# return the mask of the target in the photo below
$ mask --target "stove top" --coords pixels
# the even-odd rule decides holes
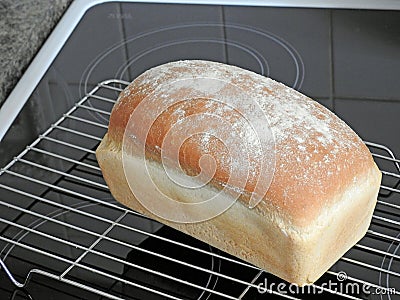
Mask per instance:
[[[364,138],[386,144],[398,153],[400,147],[399,140],[392,138],[398,132],[399,126],[396,122],[399,110],[400,86],[399,82],[400,58],[399,11],[261,7],[175,4],[116,3],[98,4],[87,11],[31,95],[25,109],[1,145],[1,152],[16,154],[19,149],[45,129],[49,122],[58,118],[61,113],[100,81],[111,78],[118,78],[130,81],[148,68],[170,61],[184,59],[205,59],[223,62],[239,66],[273,78],[297,89],[320,102],[338,114]],[[13,155],[2,155],[1,161],[3,165]],[[19,105],[24,102],[19,99]]]
[[[4,166],[80,100],[101,82],[113,78],[127,83],[149,68],[170,61],[186,59],[201,59],[217,61],[239,66],[270,77],[296,89],[316,100],[340,116],[365,140],[385,145],[393,151],[393,157],[400,157],[400,37],[400,11],[391,10],[273,7],[228,5],[139,3],[111,2],[96,5],[87,10],[35,88],[18,116],[0,144],[0,165]],[[390,193],[385,196],[390,198],[391,210],[386,211],[394,222],[384,225],[394,238],[389,249],[382,246],[380,251],[391,252],[391,257],[384,254],[378,257],[371,254],[369,249],[353,250],[355,256],[372,265],[391,272],[365,272],[363,266],[356,266],[352,269],[361,279],[381,285],[400,287],[399,235],[393,234],[400,231],[400,218],[397,194]],[[30,257],[21,257],[16,247],[10,250],[8,241],[0,240],[0,256],[11,262],[11,270],[23,278],[28,268],[35,265]],[[54,297],[72,299],[79,293],[58,283],[48,282],[39,276],[33,279],[28,290],[49,292],[45,285],[53,287]],[[186,237],[175,237],[177,233],[150,222],[150,232],[158,232],[162,236],[172,236],[186,244],[196,243]],[[242,271],[243,279],[260,283],[266,278],[279,284],[279,280],[263,273]],[[12,295],[14,288],[8,283],[0,287],[0,295],[15,299],[25,297],[20,291]],[[90,116],[95,123],[106,125],[108,121],[107,114],[92,111]],[[185,294],[191,299],[219,299],[215,294],[203,293],[201,297],[191,289]],[[264,295],[249,287],[242,299],[261,299]],[[152,238],[137,239],[137,244],[151,249],[158,247]],[[0,234],[11,238],[16,231],[0,221]],[[168,290],[168,281],[157,278],[148,279],[163,290]],[[369,299],[400,299],[400,295],[368,295]],[[219,265],[222,261],[214,261],[213,270],[218,273],[220,268],[235,268],[226,263]],[[144,276],[141,272],[130,269],[124,273],[127,278]],[[8,192],[0,191],[0,200],[7,202],[14,196]],[[198,284],[213,286],[215,279],[199,278]],[[332,272],[340,272],[349,261],[336,264]],[[18,172],[30,173],[26,165],[18,165]],[[134,263],[137,258],[131,251],[126,259]],[[355,299],[367,299],[365,293],[354,294]],[[228,283],[224,288],[233,291],[238,287]],[[374,242],[368,240],[363,247],[374,247]],[[4,272],[0,271],[0,282],[6,282]],[[16,184],[11,179],[6,179],[1,184]],[[389,168],[391,172],[398,174],[396,167],[392,168],[393,160]],[[298,298],[313,298],[308,294],[301,294]],[[82,294],[87,300],[98,296]],[[134,296],[137,290],[121,294]],[[0,212],[0,217],[10,219],[11,217]],[[204,261],[204,267],[209,267],[210,261]],[[239,289],[235,297],[239,297],[243,291]],[[205,249],[208,245],[196,245]],[[396,182],[391,186],[396,189]]]

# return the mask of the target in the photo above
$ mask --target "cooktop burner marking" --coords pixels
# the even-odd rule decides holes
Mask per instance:
[[[66,209],[59,208],[45,215],[47,217],[52,219],[56,219],[62,215],[69,213]],[[25,237],[31,233],[24,229],[20,229],[11,239],[14,241],[21,242]],[[12,244],[7,251],[9,244],[6,244],[0,252],[0,256],[2,256],[4,251],[3,261],[5,262],[7,258],[10,254],[12,250],[16,247],[16,244]],[[34,221],[30,223],[27,227],[34,230],[48,222],[45,218],[44,220],[39,218]],[[87,201],[84,201],[70,206],[74,208],[79,209],[101,205],[96,203],[87,204]],[[114,200],[110,203],[118,203],[111,197],[110,197],[100,199],[102,200]]]
[[[209,43],[215,43],[224,44],[238,48],[242,50],[252,56],[258,63],[260,67],[260,74],[262,75],[269,76],[269,66],[267,60],[255,49],[251,47],[228,40],[206,39],[188,39],[180,41],[175,41],[157,46],[158,47],[153,47],[142,52],[137,56],[133,58],[129,59],[128,63],[120,67],[120,68],[115,76],[116,78],[123,79],[122,77],[131,65],[138,60],[142,58],[146,55],[152,52],[166,47],[178,45],[188,43],[204,42]]]
[[[88,84],[90,76],[98,65],[113,52],[128,44],[143,38],[148,38],[155,34],[163,33],[166,34],[170,31],[189,28],[199,28],[203,27],[208,28],[223,28],[244,31],[244,37],[250,33],[266,38],[283,48],[284,52],[288,54],[292,58],[295,68],[295,79],[291,86],[296,89],[300,89],[303,83],[305,72],[304,63],[298,51],[287,41],[283,38],[269,32],[263,31],[252,27],[234,24],[230,24],[210,23],[206,24],[200,23],[183,24],[160,28],[142,33],[115,44],[105,50],[94,58],[84,71],[80,80],[80,84],[83,88],[84,94],[88,93]],[[148,54],[166,47],[187,43],[202,42],[217,43],[224,44],[235,47],[245,52],[254,58],[258,63],[260,67],[260,74],[270,76],[270,67],[266,58],[256,49],[250,45],[246,45],[239,41],[227,39],[223,39],[190,39],[179,41],[172,41],[168,43],[159,45],[143,51],[140,54],[129,59],[128,62],[118,67],[116,73],[116,77],[121,78],[132,64],[143,57]],[[83,96],[81,92],[80,90],[80,96]]]

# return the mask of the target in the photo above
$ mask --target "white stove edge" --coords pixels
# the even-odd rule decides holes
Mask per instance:
[[[43,76],[87,10],[96,5],[107,2],[113,2],[116,0],[75,0],[70,6],[37,54],[0,109],[0,120],[1,124],[0,133],[0,141],[1,141],[20,111]],[[187,4],[228,5],[262,6],[275,7],[321,8],[365,9],[388,10],[400,10],[400,1],[396,0],[364,0],[340,1],[328,0],[324,1],[314,0],[274,0],[270,1],[256,0],[221,0],[217,1],[209,0],[166,0],[162,1],[158,0],[138,0],[134,1],[124,0],[117,0],[121,2],[152,3]]]

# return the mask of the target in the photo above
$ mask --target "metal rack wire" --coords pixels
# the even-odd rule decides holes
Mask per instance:
[[[109,80],[99,84],[30,145],[0,171],[0,266],[17,287],[23,287],[36,273],[111,299],[257,299],[262,297],[259,288],[266,280],[277,283],[272,287],[264,290],[270,297],[294,299],[301,299],[310,296],[308,292],[292,293],[277,289],[280,280],[258,268],[166,227],[120,205],[111,197],[95,158],[95,149],[107,129],[108,116],[118,94],[128,83],[120,80]],[[320,294],[351,299],[379,299],[382,295],[367,294],[363,291],[343,291],[324,283],[344,280],[378,291],[390,300],[400,296],[400,292],[393,289],[400,287],[400,160],[385,146],[366,142],[383,173],[383,179],[380,195],[371,226],[366,236],[312,287]]]

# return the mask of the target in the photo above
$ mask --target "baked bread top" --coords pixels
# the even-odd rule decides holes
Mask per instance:
[[[294,228],[305,228],[321,216],[322,212],[341,200],[340,196],[350,187],[356,185],[367,177],[379,172],[367,147],[352,129],[333,113],[312,99],[274,80],[237,67],[216,62],[196,60],[172,62],[152,68],[135,79],[120,95],[111,113],[108,135],[115,147],[122,148],[124,133],[131,115],[142,101],[146,101],[147,109],[136,115],[136,124],[148,122],[154,116],[153,112],[166,105],[161,114],[154,121],[148,133],[138,134],[139,142],[146,144],[146,157],[161,162],[161,148],[167,146],[163,142],[168,132],[181,123],[183,127],[171,135],[172,140],[181,141],[183,133],[195,125],[203,133],[193,135],[185,140],[179,149],[179,164],[188,175],[197,175],[202,171],[199,162],[202,156],[208,154],[215,158],[216,168],[210,183],[215,187],[221,189],[226,186],[233,190],[237,187],[241,187],[239,200],[248,205],[258,181],[266,180],[269,187],[262,196],[262,200],[254,209],[261,214],[273,211],[276,216]],[[275,151],[273,161],[260,150],[260,144],[255,142],[254,130],[243,117],[243,112],[235,108],[235,104],[241,102],[245,116],[255,116],[250,122],[270,129],[273,135],[273,142],[268,149],[273,146]],[[229,158],[228,148],[219,137],[225,138],[248,158],[249,168],[244,168]],[[226,82],[225,86],[220,84],[203,87],[206,96],[200,97],[194,91],[200,87],[196,86],[196,81],[201,83],[203,79],[215,79],[217,83]],[[260,162],[264,162],[267,167],[274,171],[272,181],[261,176]],[[215,121],[203,116],[215,115],[232,125],[228,130],[225,124],[218,125]],[[192,86],[183,85],[171,91],[171,87],[179,80],[191,80]],[[244,182],[228,182],[232,172],[240,175]],[[161,95],[175,98],[174,104],[168,106]],[[196,123],[184,122],[190,115],[197,118]],[[231,106],[214,100],[225,96],[223,103],[233,101]],[[262,118],[256,111],[259,107],[267,118]]]

